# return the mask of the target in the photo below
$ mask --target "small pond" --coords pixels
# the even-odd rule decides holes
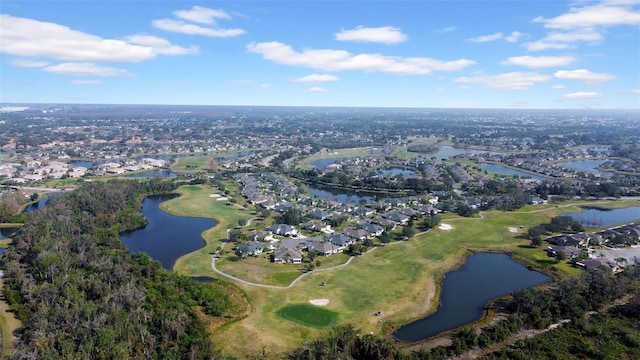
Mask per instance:
[[[498,174],[505,175],[516,175],[520,177],[543,181],[545,179],[544,177],[517,170],[505,167],[501,165],[495,164],[481,164],[480,166],[482,170]]]
[[[132,178],[152,178],[156,177],[167,178],[173,178],[177,176],[177,174],[168,169],[161,169],[144,172],[126,175],[125,177]]]
[[[606,227],[614,225],[633,221],[640,220],[640,206],[633,206],[629,207],[609,210],[605,209],[594,209],[592,208],[583,210],[582,212],[566,213],[560,214],[566,216],[570,216],[575,220],[580,222],[583,226],[590,227]]]
[[[357,204],[368,203],[379,200],[379,199],[392,197],[391,195],[378,193],[364,192],[336,188],[307,185],[311,198],[315,196],[328,201],[334,201],[349,204]]]
[[[145,252],[152,258],[159,261],[165,269],[171,270],[175,261],[180,257],[203,247],[204,241],[201,236],[202,232],[216,225],[213,219],[174,216],[164,211],[159,207],[161,203],[174,197],[168,196],[152,196],[144,199],[142,205],[142,213],[149,222],[145,228],[126,233],[120,235],[120,239],[128,248],[130,253]]]
[[[399,341],[412,342],[422,340],[436,335],[442,332],[454,329],[477,320],[481,317],[485,306],[491,300],[507,295],[516,291],[532,287],[550,281],[550,277],[539,272],[529,270],[524,265],[513,260],[507,254],[485,253],[478,253],[469,257],[465,265],[457,270],[446,273],[442,286],[441,305],[433,315],[402,327],[393,334]]]
[[[352,157],[331,157],[333,158],[329,158],[319,159],[311,162],[311,165],[319,169],[326,169],[329,165],[339,163],[347,159],[349,159]]]
[[[609,160],[580,160],[578,161],[560,162],[555,164],[555,165],[566,168],[599,175],[604,176],[613,176],[614,174],[613,172],[601,171],[596,168]]]
[[[375,170],[375,172],[383,176],[390,177],[394,177],[400,175],[401,175],[405,178],[413,178],[417,177],[417,175],[415,171],[407,169],[395,167],[392,167],[388,168],[380,168]]]

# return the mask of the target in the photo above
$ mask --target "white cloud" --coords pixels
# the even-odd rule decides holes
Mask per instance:
[[[43,61],[37,61],[25,59],[14,59],[9,62],[10,65],[18,67],[36,68],[40,68],[48,65],[48,63]]]
[[[61,63],[61,64],[44,67],[43,70],[49,72],[66,75],[81,76],[87,76],[89,75],[106,77],[115,76],[123,76],[130,75],[130,73],[123,69],[108,67],[102,67],[92,63]]]
[[[566,86],[561,84],[559,84],[551,86],[551,89],[556,90],[561,90],[566,88]]]
[[[583,81],[589,83],[601,83],[609,81],[615,79],[615,75],[606,73],[598,73],[592,72],[586,69],[578,69],[574,70],[561,70],[554,73],[555,77],[560,79],[571,80]]]
[[[70,82],[70,83],[74,85],[102,85],[103,83],[103,81],[97,80],[74,80]]]
[[[334,34],[336,40],[342,41],[371,42],[387,44],[397,44],[406,41],[408,37],[399,28],[388,26],[374,28],[370,28],[362,26],[357,26],[356,28],[348,30],[342,30]]]
[[[539,51],[551,49],[565,49],[576,46],[574,45],[579,42],[585,42],[591,44],[597,44],[603,40],[602,34],[593,28],[582,28],[571,31],[561,32],[554,31],[550,33],[543,39],[531,42],[525,43],[524,46],[528,51]]]
[[[565,99],[588,99],[601,98],[602,96],[600,93],[596,92],[576,92],[574,93],[566,94],[562,97]]]
[[[312,87],[307,90],[310,92],[328,92],[328,90],[324,88],[318,87]]]
[[[574,62],[576,58],[572,56],[540,56],[536,57],[532,56],[521,56],[517,57],[510,57],[506,60],[501,63],[504,65],[515,65],[527,67],[532,68],[539,68],[552,67],[565,66],[570,64]]]
[[[211,24],[215,23],[215,19],[231,19],[230,15],[223,10],[207,8],[195,5],[191,10],[182,10],[174,11],[175,16],[181,19],[186,20],[197,23],[206,24]]]
[[[265,83],[258,85],[258,87],[264,89],[271,88],[272,86],[272,85]]]
[[[249,52],[260,54],[264,59],[287,65],[299,66],[330,71],[358,70],[368,72],[385,72],[399,74],[427,74],[433,71],[457,71],[474,64],[473,60],[463,59],[448,61],[443,61],[434,59],[417,57],[409,58],[382,55],[378,54],[352,54],[344,50],[320,49],[307,49],[301,52],[297,52],[288,45],[274,41],[273,42],[251,43],[246,47]]]
[[[508,42],[517,42],[523,34],[517,31],[513,31],[510,35],[506,35],[501,32],[496,33],[492,34],[484,35],[468,39],[470,41],[478,43],[490,42],[498,40],[504,40]]]
[[[640,95],[640,89],[633,89],[635,90],[631,90],[630,93],[633,95]]]
[[[487,35],[485,35],[472,38],[469,39],[469,41],[481,43],[494,41],[502,39],[505,35],[501,32]]]
[[[446,33],[451,32],[457,29],[457,27],[455,26],[450,26],[448,27],[447,27],[435,30],[435,32],[439,34],[443,34]]]
[[[543,23],[545,27],[553,29],[568,29],[588,27],[601,26],[636,25],[640,24],[640,12],[621,6],[614,6],[606,4],[592,5],[594,6],[576,7],[570,8],[569,12],[553,18],[548,19],[541,17],[535,18],[532,22]]]
[[[505,39],[508,42],[517,42],[519,39],[523,34],[517,31],[513,31],[510,35],[506,36]]]
[[[535,73],[530,73],[513,72],[497,75],[478,76],[470,77],[460,77],[454,80],[455,82],[467,84],[472,83],[479,83],[484,84],[487,88],[507,90],[524,90],[538,83],[545,82],[551,80],[551,76]]]
[[[199,35],[223,38],[239,36],[246,32],[242,29],[228,29],[205,27],[198,25],[187,23],[181,20],[165,19],[161,19],[152,21],[152,25],[157,28],[166,31],[194,35]]]
[[[198,47],[193,46],[188,48],[186,48],[171,44],[170,42],[162,38],[145,34],[138,34],[126,37],[125,38],[126,41],[133,44],[147,46],[153,49],[155,54],[164,55],[180,55],[193,54],[199,51]]]
[[[0,36],[2,43],[0,51],[12,55],[30,57],[42,57],[70,61],[98,61],[121,62],[138,62],[153,59],[156,55],[151,47],[135,45],[122,40],[104,39],[97,36],[73,30],[67,27],[53,23],[4,15],[0,15]]]
[[[154,36],[141,34],[127,37],[123,40],[113,39],[105,39],[98,36],[77,31],[61,25],[24,18],[15,17],[8,15],[0,15],[0,37],[1,41],[0,52],[18,56],[29,57],[46,58],[67,61],[126,62],[139,62],[153,59],[158,55],[181,55],[194,53],[198,51],[197,47],[185,48],[172,44],[168,41]],[[26,60],[11,63],[15,66],[24,66]],[[36,61],[31,64],[42,64],[42,61]],[[46,64],[32,67],[40,67],[48,65]]]
[[[295,82],[328,82],[341,80],[338,76],[326,74],[313,74],[294,79]]]

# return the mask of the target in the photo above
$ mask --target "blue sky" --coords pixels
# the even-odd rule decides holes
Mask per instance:
[[[560,1],[248,1],[219,2],[215,1],[3,1],[0,5],[0,102],[237,105],[479,108],[640,108],[640,0]]]

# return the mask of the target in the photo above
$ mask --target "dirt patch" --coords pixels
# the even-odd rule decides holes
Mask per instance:
[[[317,306],[324,306],[329,304],[330,302],[330,300],[328,299],[312,299],[314,300],[310,300],[310,303]]]
[[[443,223],[439,225],[439,229],[442,230],[450,230],[454,228],[452,226],[448,224]]]
[[[224,201],[228,200],[228,198],[224,197],[219,197],[215,200],[220,201]]]
[[[209,197],[214,198],[218,198],[222,195],[216,194],[210,194]]]
[[[509,232],[512,233],[519,233],[519,228],[515,227],[508,227]]]

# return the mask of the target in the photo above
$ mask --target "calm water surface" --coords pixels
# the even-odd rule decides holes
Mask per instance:
[[[604,227],[636,220],[640,220],[640,206],[634,206],[630,207],[610,210],[592,209],[585,209],[584,211],[575,213],[566,213],[560,214],[566,216],[570,216],[575,220],[580,222],[583,226],[592,227]]]
[[[546,179],[544,177],[513,169],[505,167],[501,165],[493,164],[481,164],[480,166],[482,170],[503,175],[516,175],[520,177],[529,178],[542,181]]]
[[[142,213],[149,222],[145,228],[120,235],[121,240],[128,248],[130,253],[145,252],[152,258],[159,261],[165,269],[171,270],[175,261],[180,257],[203,247],[204,241],[200,233],[214,226],[216,222],[211,219],[173,216],[158,207],[161,203],[176,196],[151,196],[142,201]]]
[[[539,272],[529,270],[523,265],[513,260],[507,254],[479,253],[469,257],[466,264],[461,268],[446,274],[443,283],[441,305],[433,315],[406,325],[393,334],[400,341],[412,342],[431,337],[448,330],[454,329],[479,319],[482,315],[484,307],[490,300],[524,289],[550,281],[550,277]]]
[[[614,174],[613,172],[601,171],[596,168],[609,160],[580,160],[576,161],[562,162],[556,163],[556,165],[563,167],[585,172],[606,176],[613,176]]]

